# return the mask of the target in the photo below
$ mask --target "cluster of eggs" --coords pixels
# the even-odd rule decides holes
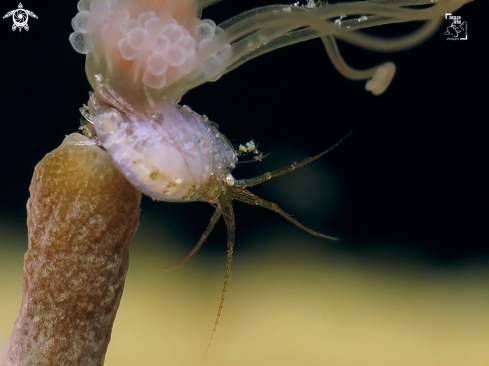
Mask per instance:
[[[167,85],[170,77],[172,82],[184,75],[189,75],[190,79],[197,78],[201,73],[210,74],[215,73],[229,58],[231,54],[231,46],[223,41],[224,31],[215,24],[212,20],[206,19],[198,21],[196,27],[190,31],[171,16],[160,17],[155,11],[146,11],[131,15],[129,11],[124,10],[116,15],[112,14],[115,10],[108,1],[105,18],[100,27],[101,37],[105,45],[113,46],[117,50],[119,57],[126,61],[132,61],[136,66],[136,73],[141,73],[143,83],[148,87],[154,89],[162,89]],[[76,51],[85,54],[91,51],[90,32],[90,1],[79,2],[79,11],[72,21],[72,25],[75,32],[70,35],[70,42]],[[117,28],[115,31],[112,17],[117,19]]]
[[[213,124],[187,107],[182,107],[175,103],[181,95],[172,98],[170,87],[179,81],[183,84],[200,76],[214,75],[222,69],[231,54],[231,47],[227,41],[223,30],[209,19],[199,20],[196,15],[191,2],[182,0],[173,1],[81,0],[78,5],[78,12],[71,22],[75,32],[70,35],[70,40],[75,50],[87,55],[87,75],[95,91],[91,96],[88,104],[89,118],[99,142],[110,155],[113,162],[129,181],[142,192],[156,200],[169,201],[192,201],[199,200],[216,202],[221,192],[222,184],[236,164],[237,158],[234,148]]]
[[[148,87],[159,89],[165,85],[166,81],[166,72],[169,67],[178,67],[191,62],[194,54],[196,44],[195,40],[184,27],[178,25],[174,18],[168,18],[167,23],[161,26],[159,20],[154,12],[150,11],[139,14],[138,19],[130,19],[124,25],[124,37],[118,41],[118,47],[122,57],[126,60],[134,60],[142,47],[147,43],[149,51],[145,58],[145,71],[143,77],[143,81]]]

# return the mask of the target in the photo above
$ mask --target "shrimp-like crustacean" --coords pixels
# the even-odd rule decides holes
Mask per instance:
[[[278,213],[297,226],[315,236],[334,239],[304,227],[275,204],[255,196],[248,188],[305,165],[321,157],[331,149],[301,162],[251,179],[237,180],[230,174],[237,162],[238,154],[230,143],[207,118],[178,103],[187,91],[209,81],[214,81],[245,62],[272,50],[306,40],[320,37],[336,69],[350,79],[367,80],[366,89],[377,95],[383,93],[393,78],[395,66],[390,62],[365,70],[357,70],[348,66],[339,54],[335,38],[376,51],[396,51],[415,46],[437,31],[445,13],[452,13],[470,0],[376,0],[330,4],[310,0],[304,5],[274,5],[253,9],[238,15],[216,26],[212,20],[200,18],[201,10],[221,0],[81,0],[78,4],[78,12],[72,22],[75,32],[69,36],[75,50],[86,55],[86,74],[94,91],[90,95],[88,105],[80,110],[89,123],[85,129],[110,155],[114,164],[135,187],[155,200],[176,202],[205,201],[217,206],[208,226],[196,246],[180,264],[189,259],[205,241],[222,215],[228,230],[224,286],[211,338],[216,330],[227,288],[235,239],[235,222],[232,201],[237,200],[267,208]],[[425,21],[419,29],[405,36],[385,39],[359,32],[363,28],[409,21]]]

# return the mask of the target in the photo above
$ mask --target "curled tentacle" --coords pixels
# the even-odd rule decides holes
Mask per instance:
[[[378,0],[319,5],[308,8],[286,5],[265,6],[242,13],[218,25],[208,19],[199,20],[200,11],[219,0],[163,0],[159,1],[83,0],[79,3],[79,12],[71,22],[75,32],[69,36],[74,49],[87,55],[86,71],[92,87],[96,86],[95,75],[101,74],[112,88],[139,111],[144,113],[148,108],[148,93],[156,104],[163,102],[176,103],[189,90],[206,82],[215,80],[247,61],[278,48],[318,37],[336,38],[364,48],[385,52],[397,51],[412,47],[427,39],[437,29],[444,14],[453,12],[469,0]],[[363,28],[409,21],[426,21],[425,25],[418,30],[405,36],[385,39],[359,32]],[[367,88],[378,95],[387,87],[395,69],[389,64],[383,64]],[[338,52],[329,53],[335,65],[339,63]]]

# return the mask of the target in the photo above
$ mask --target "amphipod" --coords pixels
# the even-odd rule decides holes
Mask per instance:
[[[211,339],[216,331],[227,289],[235,239],[235,222],[232,201],[238,200],[275,211],[300,228],[318,237],[335,239],[306,228],[274,204],[255,196],[248,188],[305,165],[324,155],[331,149],[299,163],[248,180],[235,180],[231,173],[237,162],[237,153],[229,142],[207,118],[177,104],[187,91],[208,81],[214,81],[245,62],[272,50],[306,40],[321,37],[327,52],[337,70],[350,79],[367,80],[366,89],[377,95],[383,93],[394,76],[395,66],[389,62],[364,70],[355,70],[348,66],[339,53],[335,38],[377,51],[397,51],[417,45],[436,31],[445,13],[453,13],[467,0],[399,0],[392,2],[379,0],[321,5],[309,0],[307,6],[275,5],[254,9],[238,15],[217,26],[211,19],[200,19],[201,10],[220,0],[81,0],[78,4],[78,12],[71,23],[75,31],[69,38],[75,50],[86,55],[86,74],[94,91],[81,112],[89,122],[87,131],[110,155],[114,164],[136,188],[156,200],[177,202],[204,201],[216,204],[216,210],[200,240],[182,263],[189,259],[205,241],[219,218],[223,216],[228,232],[224,285]],[[384,39],[357,31],[372,26],[414,20],[426,21],[420,29],[404,37]]]

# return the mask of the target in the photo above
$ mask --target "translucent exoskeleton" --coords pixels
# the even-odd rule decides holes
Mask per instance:
[[[179,264],[188,260],[204,242],[222,215],[228,230],[224,285],[211,339],[216,331],[228,284],[235,239],[235,222],[232,201],[238,200],[273,210],[297,226],[315,236],[334,239],[306,228],[274,204],[254,195],[248,188],[305,165],[319,158],[336,146],[301,162],[251,179],[237,180],[230,174],[237,162],[238,153],[212,122],[188,108],[177,104],[187,91],[209,81],[214,81],[245,62],[272,50],[315,38],[321,38],[334,67],[348,79],[367,80],[366,89],[376,95],[383,94],[395,74],[395,65],[389,62],[364,70],[357,70],[348,66],[339,53],[335,39],[340,39],[358,46],[381,52],[404,50],[421,43],[437,30],[445,14],[454,12],[469,0],[376,0],[327,4],[327,2],[308,0],[302,5],[275,5],[252,9],[217,25],[210,19],[200,19],[201,10],[221,0],[81,0],[78,4],[78,12],[71,23],[75,31],[69,38],[75,50],[86,55],[86,74],[93,89],[88,104],[80,110],[89,123],[85,129],[110,155],[114,164],[134,186],[155,200],[176,202],[203,201],[215,204],[216,210],[201,238],[192,251]],[[419,29],[405,36],[385,39],[362,33],[363,28],[410,21],[425,21]]]

